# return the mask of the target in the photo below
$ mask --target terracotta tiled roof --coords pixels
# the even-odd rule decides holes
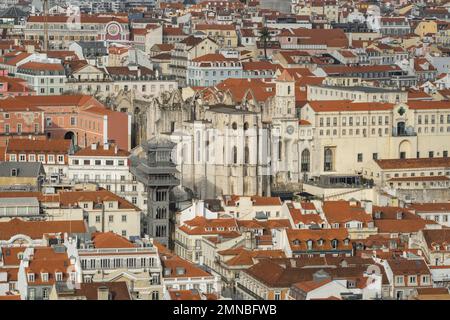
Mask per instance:
[[[125,238],[118,235],[112,232],[97,232],[92,234],[92,239],[95,248],[131,248],[135,247],[132,243]]]
[[[89,23],[106,24],[109,22],[115,21],[121,23],[128,23],[128,17],[124,15],[111,16],[83,14],[80,17],[80,23]],[[33,22],[43,23],[47,21],[50,23],[67,23],[69,17],[66,15],[50,15],[46,16],[42,15],[37,15],[35,16],[29,16],[27,22]]]
[[[429,221],[421,219],[410,219],[406,220],[402,219],[401,220],[393,219],[392,220],[388,219],[383,219],[379,220],[375,219],[374,221],[379,233],[397,233],[404,234],[415,233],[419,231],[424,229],[427,224],[438,224],[434,221]]]
[[[8,240],[15,235],[21,234],[26,235],[34,239],[42,239],[44,234],[57,233],[87,233],[87,227],[84,221],[77,220],[75,221],[25,221],[17,218],[6,222],[0,222],[0,240]]]
[[[424,260],[412,260],[400,258],[395,259],[388,259],[387,261],[394,275],[398,275],[423,274],[430,274],[430,271],[426,264]]]
[[[236,219],[208,219],[198,216],[193,219],[185,222],[185,224],[179,227],[179,231],[180,230],[188,234],[195,235],[216,235],[233,234],[238,235],[238,227]]]
[[[34,253],[32,258],[29,262],[29,266],[25,270],[26,273],[34,273],[35,277],[35,281],[28,281],[28,285],[41,285],[46,284],[50,285],[56,283],[56,273],[61,272],[63,277],[63,281],[67,280],[69,276],[67,270],[71,264],[66,251],[62,252],[56,252],[53,248],[49,247],[38,247],[34,249]],[[48,278],[47,280],[42,277],[43,272],[48,274]]]
[[[443,212],[450,211],[450,202],[445,203],[441,202],[442,203],[414,203],[408,206],[409,209],[415,210],[415,212]]]
[[[27,247],[2,247],[1,250],[3,262],[4,267],[5,266],[17,266],[17,268],[20,264],[19,254],[24,252],[26,248]],[[0,269],[0,273],[2,271],[1,267]]]
[[[171,300],[202,300],[199,292],[195,290],[169,290],[169,293]]]
[[[66,139],[54,139],[40,140],[22,139],[18,139],[10,138],[7,144],[6,153],[30,152],[49,153],[55,153],[66,154],[70,151],[71,141]]]
[[[236,30],[236,29],[235,25],[231,24],[198,24],[195,26],[195,30],[227,30],[231,31],[232,30]]]
[[[73,296],[78,297],[86,297],[87,300],[98,300],[98,290],[100,287],[104,287],[108,288],[110,300],[131,300],[131,298],[127,284],[125,281],[115,281],[113,282],[101,282],[81,283],[79,288],[75,289]],[[66,294],[61,294],[61,298],[67,296]],[[72,294],[69,295],[72,296]]]
[[[164,271],[164,278],[186,278],[191,277],[189,278],[206,277],[213,277],[211,274],[196,266],[190,262],[181,258],[181,257],[174,255],[161,255],[161,264],[165,270],[170,270],[170,275],[166,275]],[[181,273],[177,273],[177,270],[184,271]]]
[[[97,143],[96,145],[96,149],[92,149],[92,147],[91,146],[81,149],[74,154],[74,156],[107,156],[112,157],[116,156],[121,157],[128,157],[130,153],[129,152],[125,150],[119,149],[118,148],[116,152],[116,148],[115,144],[110,144],[108,148],[109,149],[106,149],[101,145]]]
[[[323,211],[327,221],[331,224],[337,223],[342,224],[352,221],[358,221],[366,224],[373,221],[372,216],[366,213],[364,209],[359,204],[353,207],[349,201],[325,201],[323,204]],[[344,227],[343,225],[340,227]]]
[[[446,167],[450,167],[450,158],[441,157],[439,158],[420,158],[398,159],[381,159],[375,161],[380,168],[385,170],[394,169],[410,169],[429,168]]]
[[[418,110],[439,109],[450,109],[450,101],[424,101],[408,100],[407,105],[408,105],[410,109]]]
[[[18,70],[22,69],[50,71],[63,71],[64,67],[60,64],[56,63],[52,63],[32,62],[28,62],[23,64],[18,67]]]
[[[393,109],[394,105],[389,103],[364,102],[353,102],[349,100],[332,100],[328,101],[309,101],[308,104],[314,111],[319,112],[346,112],[369,111],[384,111]]]
[[[388,181],[393,182],[408,182],[429,181],[446,181],[450,180],[448,177],[444,176],[420,176],[418,177],[395,177],[388,180]]]
[[[433,251],[448,251],[445,246],[450,246],[450,229],[443,229],[433,230],[429,229],[431,230],[423,230],[422,232],[426,243],[429,249]],[[434,247],[437,245],[439,246],[439,250],[438,250]]]
[[[306,281],[295,283],[293,286],[303,291],[303,292],[307,293],[316,289],[331,282],[332,280],[328,278],[320,281],[316,281],[312,280],[313,281]]]
[[[307,251],[307,241],[312,239],[313,243],[313,249],[321,251],[328,250],[332,250],[331,241],[334,240],[338,240],[338,250],[352,250],[352,244],[349,242],[346,246],[342,240],[349,239],[348,232],[346,229],[341,228],[339,229],[319,229],[315,230],[307,229],[293,229],[287,230],[287,236],[290,246],[293,251]],[[323,240],[323,244],[321,245],[318,244],[318,240]]]

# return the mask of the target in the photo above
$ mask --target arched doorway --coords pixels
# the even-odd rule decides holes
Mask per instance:
[[[401,121],[397,123],[397,135],[400,136],[406,135],[406,131],[405,122],[403,121]]]
[[[411,143],[407,140],[403,140],[399,145],[399,157],[400,159],[411,158]]]
[[[74,144],[74,146],[76,142],[75,140],[75,136],[74,132],[70,131],[69,131],[65,133],[64,138],[66,140],[72,140],[72,144]]]

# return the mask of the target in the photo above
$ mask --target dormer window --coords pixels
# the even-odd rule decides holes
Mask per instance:
[[[62,272],[57,272],[56,271],[55,276],[56,281],[63,281],[63,276]]]
[[[27,274],[28,282],[34,282],[35,280],[35,274],[33,273],[29,273]]]
[[[211,227],[206,227],[205,230],[209,232],[213,230],[212,229]]]
[[[296,245],[300,245],[300,240],[296,239],[294,241],[293,239],[293,244]]]
[[[347,245],[345,246],[349,245],[350,240],[348,239],[344,239],[344,245]]]
[[[337,249],[338,245],[338,241],[337,239],[333,239],[331,242],[331,245],[333,249]]]
[[[308,250],[312,250],[313,246],[313,241],[312,240],[308,240],[307,243],[307,248]]]
[[[185,268],[181,267],[176,267],[176,274],[179,275],[184,275],[186,272]]]
[[[49,273],[41,273],[41,277],[43,282],[48,282],[48,277],[49,279],[48,274]]]
[[[322,246],[324,244],[324,240],[323,239],[319,239],[317,242],[319,246]]]
[[[217,227],[217,231],[224,231],[224,228],[222,227]]]

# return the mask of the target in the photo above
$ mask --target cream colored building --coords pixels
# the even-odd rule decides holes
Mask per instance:
[[[314,101],[306,104],[301,111],[302,118],[312,123],[314,130],[314,147],[311,151],[311,174],[316,175],[337,173],[344,174],[352,174],[359,173],[368,175],[368,165],[372,159],[399,159],[447,156],[450,145],[448,135],[450,128],[450,103],[446,102],[412,101],[397,104],[383,103],[353,103],[349,101]]]

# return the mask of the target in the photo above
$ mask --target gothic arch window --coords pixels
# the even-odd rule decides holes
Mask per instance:
[[[302,151],[301,158],[301,172],[309,172],[310,170],[310,153],[309,149],[305,149]]]
[[[201,157],[200,149],[201,151],[201,146],[200,131],[198,131],[196,132],[197,148],[196,152],[197,154],[197,161],[200,161],[200,155]]]
[[[243,128],[244,126],[244,130],[248,130],[249,126],[248,122],[245,122]]]
[[[237,164],[237,148],[235,145],[232,150],[233,164]]]
[[[244,158],[245,164],[249,164],[249,147],[247,146],[245,146],[244,153]]]
[[[332,149],[328,148],[327,147],[324,151],[324,171],[332,171],[333,169],[333,153]]]
[[[282,142],[280,137],[278,145],[278,160],[281,161],[282,159]]]

